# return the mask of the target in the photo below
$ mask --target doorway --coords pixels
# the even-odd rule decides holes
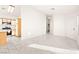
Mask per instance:
[[[46,33],[49,34],[50,32],[50,24],[51,16],[46,16]]]

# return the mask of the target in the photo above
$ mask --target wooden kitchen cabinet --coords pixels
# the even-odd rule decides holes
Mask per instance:
[[[18,17],[18,19],[16,23],[16,36],[21,37],[21,17]]]
[[[0,32],[0,45],[6,45],[7,43],[7,37],[6,32],[2,32],[4,31]]]

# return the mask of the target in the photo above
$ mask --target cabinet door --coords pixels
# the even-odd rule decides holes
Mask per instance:
[[[21,18],[18,18],[16,25],[16,36],[21,37]]]
[[[11,24],[11,19],[7,19],[7,23],[10,24]]]
[[[12,26],[15,26],[16,24],[16,20],[12,20],[11,23]]]
[[[6,45],[7,43],[7,37],[6,32],[0,32],[0,45]]]
[[[2,19],[0,19],[0,25],[2,25]]]
[[[3,24],[4,23],[8,22],[7,21],[6,17],[5,19],[2,19]]]
[[[12,28],[12,35],[15,35],[16,37],[16,20],[12,20],[11,22]]]

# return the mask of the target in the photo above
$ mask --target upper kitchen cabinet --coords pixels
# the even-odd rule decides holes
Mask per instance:
[[[0,25],[2,25],[2,18],[0,18]]]

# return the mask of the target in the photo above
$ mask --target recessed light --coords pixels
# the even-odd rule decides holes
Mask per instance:
[[[51,10],[55,10],[55,8],[51,8]]]
[[[2,8],[0,9],[5,10],[7,8]]]

